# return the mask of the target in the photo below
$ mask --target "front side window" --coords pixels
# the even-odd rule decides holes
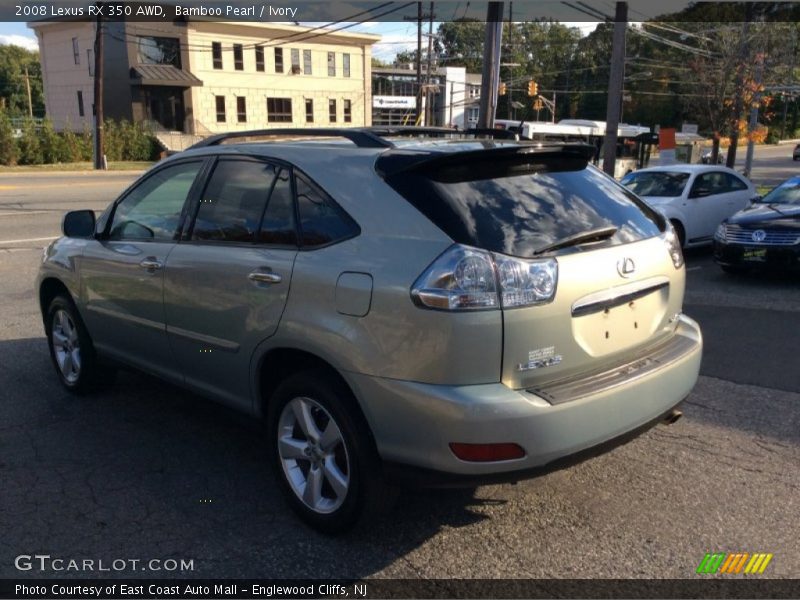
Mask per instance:
[[[284,71],[283,52],[283,48],[274,48],[275,73],[283,73]]]
[[[730,173],[726,173],[727,187],[729,191],[739,191],[748,189],[747,184],[738,177]]]
[[[311,50],[303,50],[303,64],[304,74],[308,75],[312,75],[312,67]]]
[[[258,162],[231,160],[221,160],[216,165],[200,201],[191,236],[192,241],[253,242],[271,188],[276,175],[274,166]]]
[[[656,172],[633,172],[627,175],[622,179],[621,183],[633,192],[640,196],[647,197],[677,197],[681,196],[690,176],[689,173],[677,172],[658,171]]]
[[[292,111],[291,98],[267,98],[267,122],[292,122]]]
[[[138,36],[138,60],[139,64],[171,65],[177,68],[181,69],[180,50],[180,43],[178,38],[159,37],[149,36]]]
[[[359,233],[358,226],[322,190],[301,175],[297,175],[296,180],[296,188],[301,241],[303,247],[313,247],[326,245],[355,236]]]
[[[184,204],[202,164],[201,160],[168,166],[161,169],[147,178],[122,199],[115,208],[109,232],[108,238],[112,240],[166,241],[173,240],[180,224],[180,219]]]
[[[212,42],[212,49],[213,69],[223,69],[222,54],[222,47],[220,42]]]
[[[240,71],[244,69],[243,54],[243,44],[234,44],[233,47],[234,60],[234,64],[235,70],[240,70]]]
[[[726,173],[722,172],[710,172],[700,174],[696,177],[691,189],[690,197],[703,197],[728,192],[727,185]]]

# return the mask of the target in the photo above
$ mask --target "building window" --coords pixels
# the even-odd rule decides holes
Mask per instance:
[[[73,56],[75,65],[80,65],[80,54],[79,50],[78,37],[74,37],[72,40]]]
[[[267,122],[292,122],[292,105],[291,98],[267,98]]]
[[[275,72],[278,73],[284,73],[283,54],[283,48],[274,48]]]
[[[264,47],[260,45],[255,47],[255,55],[256,71],[260,72],[264,72],[265,70],[264,51]]]
[[[243,58],[243,48],[242,44],[234,44],[233,47],[234,60],[234,64],[235,70],[240,70],[240,71],[244,69]]]
[[[216,108],[216,120],[218,123],[222,123],[226,122],[226,107],[225,96],[215,96]]]
[[[479,115],[479,108],[468,108],[467,113],[467,119],[469,123],[477,123]]]
[[[303,50],[303,62],[304,74],[308,75],[312,74],[311,50]]]
[[[80,117],[84,117],[85,116],[85,112],[82,91],[78,90],[77,92],[78,112]]]
[[[306,123],[314,123],[313,104],[313,99],[305,99],[305,107]]]
[[[327,56],[328,68],[328,76],[335,76],[335,52],[328,52]]]
[[[343,118],[345,123],[352,123],[352,111],[351,100],[345,99],[343,102]]]
[[[329,122],[335,123],[337,119],[337,108],[336,104],[337,104],[335,99],[329,99]]]
[[[247,122],[246,107],[246,98],[241,96],[237,96],[237,120],[239,123],[243,123]]]
[[[180,50],[180,43],[178,38],[173,38],[146,36],[138,36],[138,60],[139,64],[171,65],[181,69]]]
[[[223,69],[222,52],[222,48],[220,42],[212,42],[213,69]]]
[[[474,85],[469,85],[468,88],[468,92],[469,98],[478,98],[480,95],[480,86]]]
[[[343,54],[343,76],[345,77],[349,77],[351,76],[350,69],[350,54]]]
[[[300,60],[300,53],[299,49],[291,49],[291,70],[292,74],[297,74],[301,73]]]

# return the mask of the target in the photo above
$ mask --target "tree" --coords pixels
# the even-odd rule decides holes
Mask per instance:
[[[38,52],[32,52],[16,45],[0,45],[0,103],[3,103],[10,117],[28,116],[28,100],[25,77],[26,68],[31,89],[32,105],[34,116],[44,116],[44,105],[41,69]]]
[[[0,110],[0,164],[14,166],[17,161],[17,149],[16,142],[14,138],[14,132],[7,114],[6,110]]]

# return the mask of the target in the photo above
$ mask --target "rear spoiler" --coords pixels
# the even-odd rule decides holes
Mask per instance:
[[[546,144],[537,144],[490,146],[477,150],[457,151],[426,151],[397,149],[384,152],[376,161],[376,171],[383,177],[415,171],[434,171],[455,167],[473,168],[478,163],[486,165],[500,165],[504,162],[511,161],[517,162],[523,160],[538,163],[550,170],[579,170],[585,167],[594,156],[595,150],[594,145],[579,143]]]

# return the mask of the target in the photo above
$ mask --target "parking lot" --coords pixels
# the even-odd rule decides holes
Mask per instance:
[[[800,575],[800,276],[731,276],[721,273],[707,250],[688,251],[685,312],[701,323],[706,343],[700,382],[683,406],[684,418],[672,426],[661,425],[623,447],[572,468],[518,484],[456,491],[406,491],[379,527],[338,538],[325,537],[306,528],[293,515],[272,483],[258,427],[228,410],[139,373],[122,372],[110,390],[78,399],[62,390],[53,372],[32,287],[42,248],[57,233],[62,212],[76,208],[101,209],[134,178],[131,173],[0,175],[0,502],[0,577],[93,576],[87,572],[18,571],[14,558],[22,554],[45,554],[66,559],[191,560],[192,570],[142,573],[129,565],[113,574],[161,577],[367,578],[691,578],[706,552],[769,552],[775,555],[763,577],[786,578]],[[763,170],[774,183],[795,171],[790,158],[777,158],[763,154]]]

